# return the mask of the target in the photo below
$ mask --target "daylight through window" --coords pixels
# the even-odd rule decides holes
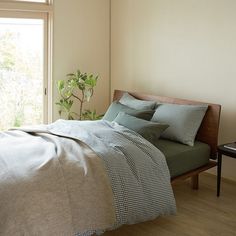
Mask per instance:
[[[0,102],[1,117],[0,124],[0,130],[5,130],[11,127],[18,127],[24,125],[40,124],[48,121],[49,106],[48,105],[48,87],[49,83],[48,74],[49,67],[48,52],[48,18],[47,13],[22,13],[11,11],[0,11]]]

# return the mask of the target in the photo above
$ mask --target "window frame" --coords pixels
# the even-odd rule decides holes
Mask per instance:
[[[48,123],[52,122],[53,103],[52,99],[53,95],[52,83],[52,60],[53,50],[52,46],[53,34],[53,13],[52,0],[48,0],[47,3],[41,3],[26,1],[28,2],[22,1],[6,0],[2,1],[0,0],[0,17],[11,18],[42,19],[44,22],[44,67],[43,90],[43,122]]]
[[[37,4],[43,4],[52,5],[53,1],[54,0],[45,0],[45,2],[38,2],[27,0],[0,0],[0,2],[7,3],[11,2],[12,3],[22,3]]]
[[[0,1],[7,2],[15,2],[13,3],[18,2],[31,3],[35,3],[48,4],[49,2],[49,0],[45,0],[45,2],[36,1],[24,0],[0,0]]]

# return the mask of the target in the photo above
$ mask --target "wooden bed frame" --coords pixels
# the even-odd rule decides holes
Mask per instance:
[[[200,127],[197,134],[196,139],[200,141],[209,145],[211,149],[211,159],[208,164],[194,170],[188,172],[179,176],[172,178],[171,182],[173,185],[176,181],[185,179],[191,177],[193,189],[198,189],[199,184],[198,183],[199,172],[200,173],[217,165],[217,160],[216,162],[217,155],[218,135],[220,118],[221,106],[217,104],[211,104],[203,102],[194,101],[182,99],[166,97],[161,96],[149,95],[144,94],[136,92],[127,92],[136,98],[142,100],[146,100],[157,101],[166,103],[179,104],[186,104],[191,105],[204,104],[208,104],[208,109]],[[123,93],[128,91],[116,90],[114,92],[113,101],[118,100],[122,97]]]

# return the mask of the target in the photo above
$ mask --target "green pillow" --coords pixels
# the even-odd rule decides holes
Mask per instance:
[[[119,102],[115,101],[110,106],[104,116],[103,119],[108,121],[112,121],[115,119],[119,112],[124,112],[126,113],[142,119],[149,120],[152,118],[154,111],[152,110],[139,110],[133,109],[124,105],[120,104]]]
[[[123,126],[138,133],[142,136],[147,140],[153,144],[158,140],[162,132],[167,128],[168,128],[168,125],[154,122],[148,121],[134,117],[123,112],[120,112],[114,121]]]
[[[196,135],[209,105],[189,105],[167,104],[160,104],[157,108],[151,120],[151,121],[161,123],[165,123],[169,125],[169,128],[166,129],[161,136],[163,138],[179,142],[190,146],[194,146],[194,143]]]
[[[139,110],[151,110],[155,109],[156,103],[155,101],[151,101],[141,100],[135,98],[129,94],[128,93],[124,93],[120,100],[118,101],[122,104],[134,109]]]

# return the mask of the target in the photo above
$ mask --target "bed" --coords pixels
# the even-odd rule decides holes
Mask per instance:
[[[59,120],[51,124],[25,127],[0,133],[0,235],[45,235],[68,235],[87,236],[95,234],[100,235],[105,231],[114,229],[124,224],[133,224],[154,219],[162,215],[176,214],[176,206],[171,184],[180,179],[192,176],[196,188],[197,175],[202,171],[215,166],[215,162],[209,159],[215,157],[219,122],[220,106],[210,104],[197,136],[197,141],[193,147],[183,145],[164,139],[156,139],[157,143],[151,143],[141,135],[116,122],[111,122],[106,120],[94,121],[73,121]],[[201,104],[197,102],[145,95],[137,93],[129,93],[140,100],[158,101],[183,104]],[[114,94],[114,100],[118,101],[125,92],[116,90]],[[145,112],[145,116],[150,117],[151,112]],[[168,128],[166,124],[161,124],[162,128]],[[189,160],[189,156],[196,158]]]
[[[156,101],[165,103],[176,104],[185,104],[190,105],[207,104],[208,108],[206,113],[203,119],[200,127],[197,133],[195,147],[191,147],[167,140],[160,139],[157,143],[157,147],[164,153],[167,159],[167,163],[169,168],[170,168],[171,178],[173,184],[179,180],[183,180],[187,178],[191,177],[193,189],[198,189],[199,185],[198,181],[199,173],[200,173],[216,166],[217,164],[217,153],[218,135],[221,109],[221,105],[189,100],[160,96],[150,95],[134,92],[128,92],[129,94],[138,99],[143,100]],[[115,90],[114,92],[113,101],[119,100],[127,91]]]

